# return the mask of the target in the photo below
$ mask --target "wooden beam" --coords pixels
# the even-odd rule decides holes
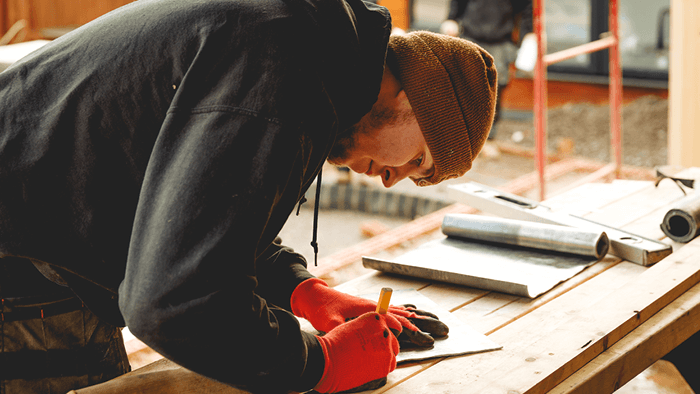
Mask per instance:
[[[697,65],[700,61],[700,1],[671,0],[670,32],[669,103],[669,123],[668,158],[669,164],[687,166],[700,166],[700,157],[697,153],[700,149],[700,89],[700,76],[697,72]]]
[[[422,393],[434,391],[436,386],[447,391],[462,392],[468,383],[469,393],[506,393],[539,394],[546,393],[653,316],[700,281],[700,240],[696,240],[650,268],[636,267],[628,263],[615,265],[611,270],[627,268],[645,271],[638,275],[623,275],[619,279],[632,278],[621,286],[616,280],[601,288],[599,283],[591,286],[589,281],[566,293],[489,335],[494,341],[503,345],[503,350],[447,359],[429,368],[430,373],[423,373],[411,378],[411,384],[394,386],[386,393]],[[444,376],[460,376],[455,381],[447,383]],[[604,280],[612,279],[608,275],[595,277]],[[583,290],[595,291],[587,295],[581,294]],[[658,346],[657,342],[648,346]]]
[[[547,394],[559,394],[612,393],[644,370],[651,363],[658,360],[685,340],[695,333],[700,316],[700,285],[696,285],[640,326],[553,389]]]

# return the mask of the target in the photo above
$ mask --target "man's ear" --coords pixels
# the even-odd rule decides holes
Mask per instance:
[[[402,106],[400,107],[405,107],[412,108],[404,89],[400,89],[400,90],[396,96],[395,101],[396,99],[396,104]]]
[[[391,71],[389,67],[385,67],[381,84],[380,91],[379,95],[388,98],[392,98],[396,97],[401,90],[403,90],[402,86],[400,82],[397,78]]]
[[[408,99],[404,89],[402,89],[398,92],[397,96],[397,100],[398,99],[402,101],[408,101]]]

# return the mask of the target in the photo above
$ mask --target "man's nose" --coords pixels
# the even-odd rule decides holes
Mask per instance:
[[[407,169],[405,165],[401,167],[388,167],[384,168],[381,174],[383,183],[386,188],[389,188],[408,176],[409,174],[408,167]]]

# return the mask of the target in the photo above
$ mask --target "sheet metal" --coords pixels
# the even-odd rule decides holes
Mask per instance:
[[[364,267],[391,273],[462,285],[477,288],[507,293],[530,298],[535,298],[597,261],[594,257],[551,251],[546,251],[504,244],[448,237],[428,242],[390,261],[373,257],[363,257]]]
[[[443,220],[442,231],[445,235],[504,244],[515,245],[538,249],[549,250],[591,256],[597,259],[604,257],[609,248],[609,239],[604,231],[593,231],[581,230],[565,226],[547,224],[479,215],[463,214],[447,214]]]
[[[545,206],[517,195],[506,193],[475,182],[470,182],[462,184],[448,186],[451,196],[455,199],[481,211],[508,218],[550,224],[563,225],[585,230],[604,231],[610,240],[610,245],[608,253],[626,260],[645,266],[650,266],[672,253],[672,247],[661,242],[647,238],[572,215],[553,211]]]

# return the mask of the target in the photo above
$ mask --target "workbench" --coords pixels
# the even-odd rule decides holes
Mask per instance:
[[[611,183],[590,183],[554,197],[542,203],[557,211],[571,213],[645,237],[673,244],[673,253],[651,267],[644,267],[609,255],[541,296],[533,299],[373,271],[335,287],[339,290],[353,294],[378,294],[381,288],[390,287],[395,290],[415,289],[500,345],[503,349],[464,356],[441,358],[401,365],[388,376],[388,384],[375,393],[489,393],[512,394],[539,393],[611,393],[641,372],[700,329],[700,238],[685,244],[676,244],[665,237],[659,226],[665,214],[684,194],[672,180],[664,180],[655,188],[654,182],[618,180]],[[700,169],[691,169],[677,176],[700,177]]]
[[[374,272],[337,286],[338,290],[355,294],[378,293],[381,287],[417,290],[502,346],[502,350],[426,361],[400,367],[389,375],[388,384],[376,392],[397,393],[500,393],[504,394],[547,393],[611,393],[641,372],[700,329],[700,238],[686,244],[676,244],[666,238],[659,225],[674,202],[685,196],[672,180],[661,181],[656,188],[653,182],[620,180],[609,183],[590,183],[543,202],[555,211],[571,213],[645,237],[673,244],[673,253],[649,268],[608,256],[538,298],[532,299],[452,285]],[[697,168],[677,175],[697,178]]]

